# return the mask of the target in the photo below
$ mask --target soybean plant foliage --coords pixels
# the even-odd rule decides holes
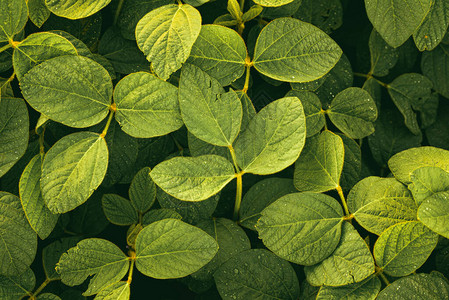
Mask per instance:
[[[0,299],[76,300],[181,299],[269,300],[324,299],[449,299],[449,62],[449,0],[227,0],[0,0]]]

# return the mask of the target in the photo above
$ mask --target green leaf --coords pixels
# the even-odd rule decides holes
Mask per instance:
[[[25,168],[21,176],[19,184],[19,191],[21,203],[26,216],[32,228],[39,236],[43,240],[49,236],[56,224],[59,216],[57,214],[53,214],[47,207],[42,197],[40,185],[42,160],[41,154],[34,156]]]
[[[22,99],[10,98],[2,98],[0,102],[0,177],[1,177],[14,166],[17,162],[26,152],[28,144],[29,132],[29,120],[27,107],[25,103]]]
[[[0,0],[0,20],[2,20],[0,24],[0,42],[6,42],[13,39],[14,35],[20,33],[27,23],[28,17],[28,9],[27,4],[25,0]]]
[[[370,74],[381,77],[388,75],[390,69],[394,67],[397,63],[399,56],[399,50],[388,45],[376,30],[373,30],[370,35],[369,40],[369,45],[371,65]]]
[[[302,21],[310,23],[316,26],[325,32],[329,34],[339,28],[343,23],[343,8],[342,4],[340,0],[302,0],[301,6],[297,10],[294,14],[294,17]]]
[[[434,249],[438,241],[438,235],[431,231],[422,224],[416,221],[406,222],[393,225],[384,231],[379,237],[375,244],[373,253],[377,264],[387,274],[397,277],[409,275],[424,264]]]
[[[32,291],[35,286],[36,279],[34,273],[29,267],[25,272],[23,272],[19,275],[16,274],[12,276],[6,276],[0,275],[0,298],[6,300],[14,300],[21,299],[27,295]]]
[[[129,190],[129,197],[133,206],[138,212],[143,213],[149,210],[155,201],[156,197],[156,185],[152,180],[149,174],[151,170],[149,167],[145,167],[138,172],[134,177],[131,183]]]
[[[268,24],[261,32],[257,40],[254,52],[254,58],[253,63],[255,68],[263,74],[273,79],[290,82],[305,82],[315,80],[323,76],[331,70],[338,61],[342,53],[340,47],[326,34],[319,29],[312,25],[292,18],[278,18]]]
[[[218,250],[218,246],[214,239],[206,233],[198,228],[176,219],[166,219],[147,225],[139,234],[136,241],[136,267],[144,275],[159,279],[178,278],[186,276],[195,272],[205,265],[214,257]]]
[[[415,43],[417,47],[420,51],[428,50],[428,51],[432,50],[440,43],[444,36],[449,25],[449,1],[445,0],[433,0],[431,8],[424,20],[418,28],[413,34],[413,38]]]
[[[449,299],[449,285],[446,279],[434,274],[437,272],[433,272],[429,274],[422,273],[418,274],[414,274],[403,278],[398,279],[381,291],[377,298],[379,300],[386,300],[393,299],[397,300],[420,299],[436,300],[445,299]]]
[[[32,22],[38,27],[40,28],[45,22],[49,17],[51,13],[48,9],[45,4],[45,0],[28,0],[27,3],[29,13],[29,17]]]
[[[194,279],[203,280],[213,280],[213,276],[217,269],[232,257],[240,255],[241,252],[251,249],[251,244],[244,230],[234,222],[230,220],[222,218],[214,218],[212,219],[203,221],[197,224],[197,227],[203,230],[215,239],[219,248],[217,253],[211,261],[199,270],[191,275]]]
[[[373,123],[377,118],[377,108],[375,103],[368,92],[358,87],[352,87],[344,90],[338,94],[336,96],[331,103],[329,109],[326,111],[330,119],[338,129],[339,129],[347,136],[354,139],[358,139],[366,137],[374,132],[374,127]]]
[[[61,275],[61,279],[64,284],[71,286],[82,284],[89,276],[95,275],[90,279],[88,289],[82,294],[88,296],[93,295],[99,292],[105,287],[120,280],[128,271],[129,267],[129,261],[124,253],[114,244],[104,239],[91,238],[80,241],[75,247],[69,249],[67,253],[62,254],[56,268],[57,272]]]
[[[344,190],[350,190],[360,179],[360,175],[362,166],[362,162],[361,149],[358,143],[352,139],[342,134],[338,134],[342,139],[344,146],[344,162],[340,180],[340,184]]]
[[[449,80],[448,76],[449,72],[449,45],[441,43],[440,45],[436,47],[433,51],[425,51],[422,56],[421,63],[421,68],[424,75],[430,79],[433,83],[433,88],[444,97],[449,98]]]
[[[302,4],[302,0],[293,0],[293,1],[287,4],[281,6],[275,7],[265,7],[261,15],[262,18],[267,19],[274,19],[284,17],[289,17],[295,14],[298,9],[301,5]]]
[[[244,172],[262,175],[276,173],[286,168],[296,161],[304,145],[306,133],[304,111],[301,103],[297,97],[285,97],[270,103],[266,106],[253,117],[249,123],[246,129],[238,138],[235,143],[235,150],[238,164]]]
[[[147,14],[137,23],[136,30],[136,39],[139,47],[151,63],[153,69],[159,78],[168,79],[171,74],[180,68],[182,64],[186,61],[190,54],[191,49],[201,30],[201,15],[195,8],[187,4],[176,5],[172,3],[153,10]]]
[[[210,218],[214,212],[217,206],[219,199],[219,194],[213,196],[205,200],[197,202],[191,202],[183,201],[171,196],[163,191],[162,189],[158,188],[157,191],[157,198],[158,202],[162,208],[171,209],[177,212],[182,216],[182,220],[188,223],[195,224],[201,220]]]
[[[279,258],[270,252],[264,249],[252,249],[240,253],[230,259],[220,267],[214,275],[216,285],[222,299],[227,300],[262,299],[285,299],[294,300],[299,299],[300,292],[299,287],[299,283],[295,271],[289,263]]]
[[[33,108],[45,115],[49,118],[68,126],[80,128],[91,126],[98,123],[105,118],[108,113],[112,94],[112,84],[111,79],[107,71],[100,65],[90,59],[81,56],[69,55],[57,57],[47,60],[33,68],[21,79],[21,89],[25,99]]]
[[[35,66],[49,59],[60,56],[67,55],[77,55],[78,53],[76,49],[71,42],[70,42],[65,38],[56,34],[48,32],[38,32],[30,35],[14,48],[13,59],[14,70],[16,73],[18,79],[21,80],[25,74]]]
[[[182,216],[174,210],[172,209],[166,209],[162,208],[164,209],[153,209],[149,211],[143,216],[142,221],[142,225],[145,226],[152,223],[165,219],[177,219],[181,220]]]
[[[179,103],[183,120],[188,130],[197,137],[209,143],[219,146],[231,146],[240,131],[242,116],[242,105],[236,93],[231,89],[226,94],[218,81],[199,68],[192,65],[188,64],[183,67],[179,87]]]
[[[411,177],[412,172],[421,167],[438,167],[449,173],[449,151],[438,148],[427,146],[423,147],[418,147],[405,150],[392,156],[388,162],[388,165],[395,178],[405,184],[411,183]]]
[[[56,266],[62,254],[66,252],[71,248],[75,246],[79,242],[81,238],[78,236],[73,236],[71,237],[67,237],[57,240],[43,248],[42,255],[42,263],[46,278],[53,280],[60,280],[61,276],[56,271]]]
[[[237,0],[228,0],[227,3],[227,10],[235,20],[241,20],[243,13]]]
[[[194,156],[209,155],[211,154],[221,156],[231,161],[232,159],[229,149],[226,147],[218,146],[211,144],[208,143],[198,138],[194,135],[192,133],[188,132],[187,137],[188,135],[188,147],[191,155]]]
[[[243,75],[245,68],[245,60],[247,56],[247,52],[245,43],[239,34],[232,29],[217,25],[202,25],[201,31],[192,48],[188,62],[198,67],[219,81],[222,86],[227,86]]]
[[[381,288],[381,282],[378,277],[373,275],[363,281],[339,287],[334,287],[322,286],[319,291],[316,300],[336,299],[355,300],[361,299],[368,300],[374,300],[379,292]]]
[[[355,228],[349,222],[344,222],[342,226],[342,230],[340,242],[334,252],[327,258],[323,261],[313,266],[306,266],[304,270],[307,280],[310,284],[318,286],[322,285],[329,286],[341,286],[359,282],[372,275],[375,271],[374,259],[367,245]]]
[[[326,121],[325,116],[322,110],[322,106],[320,100],[316,94],[307,91],[291,90],[286,95],[286,97],[297,97],[301,102],[303,106],[306,119],[306,125],[307,137],[310,137],[320,132],[324,126]]]
[[[369,146],[374,159],[381,167],[386,168],[388,160],[395,154],[407,149],[420,146],[422,141],[422,134],[415,135],[404,125],[400,114],[395,110],[385,110],[380,114],[374,125],[375,129],[374,133],[368,137]]]
[[[239,224],[251,230],[256,230],[256,224],[260,217],[263,209],[281,197],[287,194],[297,192],[291,179],[281,178],[266,178],[253,185],[244,196],[242,200],[239,215],[240,217]]]
[[[124,132],[134,137],[141,138],[148,138],[167,134],[178,129],[183,125],[180,114],[177,94],[178,90],[175,86],[160,79],[149,73],[143,72],[137,72],[129,75],[123,78],[116,86],[114,90],[114,99],[116,106],[116,119]]]
[[[339,184],[344,162],[344,145],[342,139],[338,136],[329,131],[325,131],[320,134],[309,138],[306,143],[303,153],[295,163],[294,184],[297,189],[301,191],[323,192],[337,188]]]
[[[110,222],[116,225],[124,226],[138,223],[139,220],[137,212],[134,208],[130,201],[118,195],[112,194],[105,194],[102,198],[102,204],[105,215]]]
[[[449,173],[437,167],[422,167],[413,171],[410,176],[411,183],[408,185],[408,189],[412,192],[414,199],[419,207],[425,199],[434,195],[440,192],[449,191]]]
[[[365,229],[378,235],[391,226],[400,223],[407,221],[414,221],[417,217],[417,206],[409,190],[394,178],[382,178],[373,176],[365,178],[357,183],[352,189],[347,197],[347,202],[349,210],[353,213],[356,220]]]
[[[437,193],[426,198],[419,207],[418,212],[418,219],[426,226],[433,231],[449,239],[449,199],[449,191]]]
[[[369,19],[374,27],[388,44],[395,48],[403,44],[415,31],[428,13],[430,9],[432,1],[430,0],[411,0],[406,2],[401,0],[365,0],[366,11]]]
[[[254,0],[255,3],[261,5],[261,6],[270,7],[276,7],[284,5],[289,3],[295,0]]]
[[[70,19],[80,19],[85,18],[94,14],[102,9],[109,4],[112,0],[79,0],[74,2],[65,0],[45,0],[45,3],[48,9],[53,13],[58,16]]]
[[[41,185],[42,195],[46,205],[54,213],[65,213],[77,207],[86,201],[103,180],[106,173],[108,161],[108,150],[105,140],[96,133],[88,132],[78,132],[64,137],[54,144],[44,157],[42,168]]]
[[[339,203],[333,198],[327,195],[307,192],[303,193],[296,193],[285,195],[274,202],[262,211],[262,215],[256,226],[259,235],[266,247],[282,258],[295,263],[305,265],[313,265],[327,258],[336,248],[340,240],[342,221],[343,223],[343,212]]]
[[[154,167],[150,174],[154,182],[167,193],[179,199],[186,201],[199,201],[204,200],[216,194],[235,177],[234,167],[229,161],[222,157],[215,155],[206,155],[197,157],[175,157],[169,160],[163,162]]]
[[[244,13],[242,17],[242,21],[246,23],[247,22],[257,17],[263,11],[263,7],[262,7],[258,5],[253,5],[245,12]]]
[[[392,83],[388,85],[388,91],[393,101],[403,116],[405,124],[413,134],[417,135],[420,134],[420,129],[417,121],[415,112],[411,109],[421,106],[426,99],[431,95],[432,83],[428,78],[420,74],[414,73],[410,73],[408,74],[404,74],[395,79]]]
[[[23,211],[19,198],[11,194],[4,192],[0,192],[0,237],[2,242],[0,245],[0,275],[13,276],[25,272],[34,260],[37,249],[37,236],[30,226]]]
[[[97,300],[129,300],[130,298],[130,283],[129,283],[125,281],[120,281],[115,283],[114,283],[106,287],[99,292],[94,299]]]
[[[60,300],[62,299],[58,296],[54,294],[50,293],[42,293],[44,294],[39,294],[36,299],[39,300]]]

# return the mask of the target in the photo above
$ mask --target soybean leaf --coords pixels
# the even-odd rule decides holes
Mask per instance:
[[[360,282],[347,285],[339,287],[322,286],[319,291],[316,300],[334,299],[340,299],[355,300],[359,299],[370,300],[374,300],[379,292],[381,288],[381,282],[378,277],[373,275],[366,279]]]
[[[255,0],[254,2],[262,6],[269,7],[276,7],[284,5],[289,3],[295,0]]]
[[[6,276],[0,275],[0,295],[1,299],[8,300],[14,300],[23,298],[31,292],[35,286],[36,279],[34,273],[29,267],[26,271],[22,272],[19,275],[15,274],[11,276]]]
[[[110,299],[121,300],[129,300],[130,298],[130,283],[129,283],[125,281],[119,281],[108,286],[103,289],[96,295],[95,300],[106,300]]]
[[[248,126],[250,122],[254,117],[256,114],[256,110],[254,106],[252,101],[247,94],[248,93],[243,93],[242,91],[238,91],[236,92],[242,104],[242,112],[243,110],[240,132],[243,132]]]
[[[394,67],[397,63],[399,56],[399,50],[388,45],[376,30],[373,30],[369,38],[369,44],[371,65],[370,74],[377,76],[385,76],[389,74],[390,69]]]
[[[297,83],[291,82],[290,84],[293,90],[300,91],[305,91],[314,92],[325,82],[327,78],[329,73],[313,81],[305,82],[301,83]]]
[[[449,151],[438,148],[427,146],[422,147],[411,148],[398,153],[391,157],[388,162],[388,165],[395,178],[405,184],[411,183],[410,177],[413,171],[419,168],[428,166],[433,167],[438,167],[449,173]]]
[[[25,154],[28,144],[29,132],[28,134],[29,122],[28,111],[26,105],[23,100],[14,98],[2,98],[0,102],[0,177],[1,177],[16,164],[19,159]]]
[[[350,190],[360,179],[360,175],[362,166],[362,162],[361,149],[358,143],[352,139],[342,134],[338,134],[342,139],[344,146],[344,163],[342,173],[341,172],[340,184],[344,190]]]
[[[302,0],[301,6],[297,10],[294,14],[294,17],[301,20],[312,24],[316,26],[328,34],[339,28],[343,23],[343,8],[342,4],[340,0]]]
[[[21,87],[22,93],[29,104],[35,109],[53,120],[68,126],[80,128],[84,127],[88,127],[98,123],[105,118],[108,112],[112,94],[112,82],[109,74],[102,66],[88,58],[81,56],[68,55],[64,56],[60,56],[47,60],[33,68],[21,79]]]
[[[428,13],[430,9],[432,1],[430,0],[413,0],[406,2],[399,0],[365,0],[366,11],[369,19],[374,27],[388,44],[395,48],[401,45],[412,35]]]
[[[374,246],[374,255],[377,264],[385,273],[396,277],[409,275],[421,266],[428,258],[438,242],[438,235],[430,230],[421,223],[416,221],[395,224],[384,231],[379,237]]]
[[[413,38],[415,43],[417,47],[420,51],[428,50],[428,51],[432,50],[440,43],[444,36],[449,25],[449,1],[445,0],[433,0],[432,3],[431,8],[429,12],[421,24],[418,28],[413,34]]]
[[[150,174],[154,182],[167,193],[179,199],[187,201],[199,201],[204,200],[216,194],[235,177],[235,173],[234,168],[230,162],[224,158],[216,155],[205,155],[196,157],[175,157],[169,160],[163,162],[154,167]]]
[[[48,9],[45,4],[45,0],[28,0],[27,3],[29,13],[29,17],[32,22],[38,27],[40,28],[45,22],[49,17],[51,13]]]
[[[232,221],[227,219],[221,218],[216,219],[212,219],[203,221],[197,224],[197,227],[203,230],[215,239],[219,248],[217,253],[211,261],[199,270],[191,275],[192,277],[199,280],[213,280],[213,276],[217,269],[227,261],[236,255],[240,255],[243,251],[251,249],[251,244],[246,234],[243,229]]]
[[[105,140],[100,135],[90,132],[78,132],[64,137],[54,144],[44,157],[42,168],[41,184],[42,196],[48,208],[54,213],[64,213],[73,209],[85,202],[92,194],[102,181],[106,173],[108,162],[108,150]]]
[[[297,192],[291,179],[281,178],[266,178],[253,185],[243,197],[240,209],[240,219],[239,221],[240,225],[252,230],[256,230],[256,224],[261,215],[262,210],[269,205],[281,197],[287,194]]]
[[[226,300],[237,299],[235,300],[252,299],[298,299],[300,294],[299,287],[299,283],[295,271],[289,263],[277,257],[270,252],[264,249],[252,249],[240,253],[230,259],[220,267],[214,275],[216,285],[222,299]]]
[[[124,253],[113,243],[103,239],[95,238],[81,240],[75,247],[70,249],[60,257],[59,261],[56,267],[57,272],[61,275],[61,280],[65,285],[73,286],[81,284],[90,276],[94,275],[90,280],[87,290],[82,294],[88,296],[96,294],[109,285],[120,280],[127,272],[129,268],[129,261]]]
[[[259,5],[252,5],[247,11],[243,13],[242,17],[242,21],[246,23],[247,22],[255,18],[260,15],[264,8]]]
[[[218,246],[214,239],[201,229],[188,224],[176,219],[166,219],[149,224],[137,235],[136,245],[136,268],[145,275],[155,278],[162,279],[183,277],[195,272],[206,264],[214,257],[218,250]]]
[[[171,196],[163,191],[162,189],[158,188],[157,191],[157,198],[158,202],[162,208],[170,209],[174,210],[182,216],[183,221],[188,223],[195,224],[201,220],[210,218],[214,212],[217,206],[219,199],[219,194],[213,196],[205,200],[197,202],[191,202],[183,201]]]
[[[102,198],[102,205],[105,215],[110,222],[116,225],[124,226],[133,224],[138,223],[139,219],[136,211],[130,201],[118,195],[112,194],[105,194]]]
[[[357,183],[348,194],[347,201],[349,209],[353,214],[358,223],[367,230],[378,235],[391,226],[395,224],[407,221],[412,221],[416,220],[418,206],[416,204],[409,190],[397,180],[393,178],[382,178],[373,176],[365,178]]]
[[[179,104],[183,120],[188,130],[197,137],[209,143],[219,146],[231,146],[240,131],[242,116],[242,105],[236,93],[231,89],[226,94],[219,82],[196,66],[188,64],[183,67],[179,87]],[[201,118],[197,117],[201,113]]]
[[[388,91],[393,101],[403,116],[405,124],[413,134],[417,135],[420,134],[420,129],[416,117],[416,115],[412,108],[420,107],[427,99],[431,94],[432,82],[426,77],[420,74],[414,73],[407,74],[404,74],[395,79],[388,87]]]
[[[57,240],[43,248],[42,255],[42,263],[46,278],[53,280],[60,280],[60,275],[56,270],[56,266],[62,254],[66,252],[71,248],[75,246],[79,242],[81,238],[77,236],[67,237]]]
[[[290,165],[298,158],[300,153],[303,148],[306,134],[305,123],[305,117],[302,105],[298,98],[294,97],[285,97],[270,103],[266,106],[253,117],[249,123],[245,131],[239,136],[235,142],[235,150],[237,158],[237,162],[244,172],[262,175],[272,174],[280,171],[286,168]]]
[[[307,279],[310,284],[319,286],[323,285],[328,286],[341,286],[359,282],[365,279],[369,276],[373,274],[375,270],[374,259],[367,245],[355,228],[349,222],[344,222],[342,226],[342,230],[340,242],[334,252],[327,258],[323,261],[313,266],[306,266],[304,269]]]
[[[57,222],[59,216],[57,214],[53,214],[47,207],[42,197],[40,185],[42,161],[42,156],[39,154],[34,156],[25,168],[21,176],[19,183],[19,193],[23,209],[32,229],[37,233],[42,240],[47,238],[53,230]]]
[[[110,61],[116,72],[124,74],[129,74],[134,72],[145,71],[149,69],[150,65],[141,51],[140,51],[135,42],[127,40],[117,33],[117,28],[111,26],[103,35],[100,40],[98,46],[98,51],[102,56]]]
[[[58,16],[70,19],[80,19],[85,18],[94,14],[109,4],[112,0],[80,0],[73,2],[74,1],[54,0],[45,0],[45,3],[48,9],[53,13]]]
[[[449,191],[437,193],[426,198],[419,207],[418,212],[418,219],[425,225],[434,232],[438,233],[444,237],[449,238],[449,211],[448,207],[449,201]]]
[[[39,294],[36,299],[39,300],[60,300],[62,299],[58,296],[54,294],[50,293],[41,293],[43,294]]]
[[[22,31],[28,19],[28,9],[27,4],[25,0],[0,0],[0,20],[3,20],[0,24],[0,42],[6,42],[13,39],[14,35]]]
[[[423,74],[427,77],[433,82],[433,86],[436,91],[445,97],[449,99],[449,80],[448,76],[449,64],[449,45],[441,43],[434,50],[430,51],[425,51],[422,56],[421,63],[421,67]]]
[[[338,129],[339,129],[347,136],[354,139],[359,139],[368,136],[374,132],[374,127],[373,123],[377,118],[377,108],[375,103],[368,92],[360,88],[352,87],[344,90],[335,96],[330,105],[329,109],[326,111],[330,119]]]
[[[322,110],[322,106],[320,100],[314,93],[305,91],[291,90],[286,95],[286,97],[297,97],[301,102],[303,106],[306,119],[306,125],[307,137],[310,137],[320,132],[326,123],[325,116]]]
[[[38,32],[30,35],[14,48],[13,59],[14,70],[19,80],[21,80],[25,74],[35,66],[49,59],[60,56],[69,55],[77,55],[78,53],[75,47],[70,41],[63,37],[54,33],[46,32]]]
[[[302,0],[293,0],[292,2],[276,7],[265,7],[261,13],[261,17],[265,19],[274,19],[282,17],[289,17],[295,14],[302,3]]]
[[[338,61],[342,53],[340,48],[329,36],[319,29],[312,25],[293,18],[278,18],[269,23],[261,32],[257,40],[254,52],[254,58],[253,63],[255,68],[264,75],[277,80],[291,82],[305,82],[315,80],[323,76],[331,70]],[[313,47],[309,46],[313,43]]]
[[[201,30],[201,15],[195,8],[187,4],[176,5],[170,4],[158,8],[151,11],[147,14],[137,23],[136,30],[136,40],[139,47],[146,56],[157,76],[163,79],[168,79],[171,74],[180,68],[182,64],[186,61],[190,54],[191,49]]]
[[[259,235],[266,247],[282,258],[295,263],[305,265],[313,265],[327,258],[335,249],[340,241],[341,229],[343,218],[343,212],[339,203],[332,197],[322,194],[306,192],[285,195],[274,202],[262,211],[261,216],[256,226]]]
[[[0,275],[11,276],[16,276],[26,271],[34,260],[37,249],[37,236],[30,226],[23,211],[19,198],[6,192],[0,192],[0,237],[2,242],[0,245]]]
[[[224,157],[231,161],[232,159],[229,149],[226,147],[218,146],[211,144],[208,143],[198,138],[194,135],[192,133],[188,132],[188,144],[191,156],[195,156],[208,155],[210,154],[217,155]]]
[[[344,145],[342,139],[338,136],[329,131],[325,131],[320,134],[309,138],[306,143],[303,153],[295,163],[294,182],[295,187],[301,191],[307,191],[322,192],[337,188],[340,184],[340,177],[342,172],[344,161]]]
[[[425,199],[434,195],[440,192],[449,191],[449,173],[437,167],[422,167],[413,171],[410,176],[411,183],[408,185],[408,189],[412,192],[414,199],[419,207]]]
[[[310,300],[315,300],[317,297],[320,287],[316,287],[311,285],[306,281],[308,280],[303,280],[301,283],[301,289],[300,287],[301,293],[301,298],[299,299]]]
[[[149,167],[145,167],[138,172],[134,177],[131,183],[129,190],[129,197],[133,206],[138,212],[143,213],[149,210],[155,201],[156,197],[156,185],[152,180],[149,174],[151,170]]]
[[[142,219],[142,225],[145,226],[152,223],[165,219],[182,219],[182,216],[174,210],[172,209],[153,209],[145,213],[145,214]]]
[[[180,128],[183,124],[181,119],[177,96],[177,88],[171,84],[160,79],[150,73],[142,72],[137,72],[129,75],[123,78],[116,86],[114,90],[114,99],[116,106],[116,119],[124,132],[134,137],[141,138],[148,138],[167,134]]]
[[[245,43],[239,34],[234,30],[218,25],[203,25],[198,37],[193,45],[188,62],[197,66],[211,76],[218,80],[222,86],[227,86],[243,75],[245,68],[245,60],[247,56],[247,52]]]
[[[438,272],[433,272],[430,274],[420,273],[401,278],[395,281],[380,292],[377,298],[379,300],[386,300],[390,299],[405,300],[413,298],[429,299],[449,299],[449,285],[445,279],[440,276],[435,274]]]
[[[375,129],[374,133],[367,137],[370,149],[374,159],[381,167],[386,168],[389,158],[395,154],[409,148],[420,146],[422,141],[422,134],[415,135],[402,123],[401,116],[396,110],[386,110],[381,113],[374,124]]]

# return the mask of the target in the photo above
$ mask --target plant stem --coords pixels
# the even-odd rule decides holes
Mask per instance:
[[[240,0],[240,9],[243,13],[244,8],[245,0]]]
[[[242,92],[246,94],[248,90],[249,86],[250,73],[250,69],[252,65],[252,63],[251,62],[246,64],[246,74],[244,86],[242,90]],[[247,59],[248,61],[248,58]]]
[[[348,218],[350,215],[350,213],[344,196],[341,186],[339,185],[336,189],[338,193],[344,208],[345,213]]]
[[[230,152],[231,156],[235,169],[236,173],[239,173],[240,171],[240,169],[237,163],[237,159],[236,156],[235,151],[232,145],[228,145],[228,148]]]
[[[235,201],[234,212],[233,217],[234,221],[238,221],[239,217],[239,213],[241,204],[242,196],[242,177],[243,173],[241,172],[237,174],[236,173],[237,183],[236,197]]]
[[[0,53],[12,47],[12,44],[9,43],[4,46],[0,48]]]
[[[135,257],[132,257],[131,262],[131,263],[130,267],[127,281],[128,285],[131,284],[132,280],[133,270],[134,269]]]
[[[113,24],[116,25],[122,8],[124,1],[125,0],[119,0],[119,2],[116,10],[115,13]]]
[[[106,135],[111,123],[113,116],[115,112],[114,110],[111,110],[109,116],[108,120],[104,129],[100,136],[100,137],[104,138]]]
[[[49,284],[52,280],[48,278],[46,278],[46,279],[38,288],[35,292],[30,295],[30,299],[36,299],[36,296]]]
[[[43,126],[42,132],[39,136],[39,139],[40,153],[42,159],[44,154],[45,154],[44,139],[45,129],[46,131],[46,126]]]
[[[384,282],[387,286],[391,284],[390,283],[386,276],[382,273],[384,272],[380,272],[379,275]]]

